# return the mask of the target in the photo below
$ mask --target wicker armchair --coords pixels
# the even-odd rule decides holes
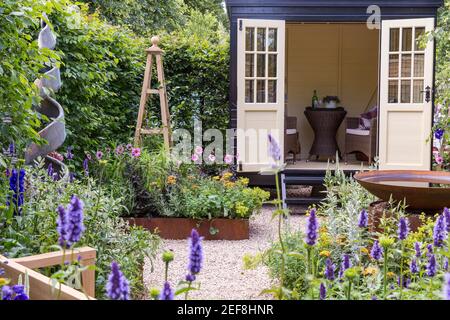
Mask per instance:
[[[369,160],[369,165],[372,164],[372,161],[376,154],[377,130],[377,118],[372,119],[370,129],[359,129],[359,118],[347,118],[346,127],[345,152],[344,159],[347,163],[347,155],[351,153],[360,152],[367,156]]]
[[[293,155],[293,163],[295,164],[296,157],[301,151],[301,147],[299,141],[299,134],[297,128],[297,117],[285,117],[285,132],[284,143],[285,159],[291,152]]]

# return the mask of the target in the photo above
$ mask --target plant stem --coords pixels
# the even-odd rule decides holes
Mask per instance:
[[[165,282],[169,281],[168,280],[168,272],[169,262],[166,262],[165,265]]]
[[[348,285],[347,296],[347,300],[351,300],[351,292],[352,282],[353,281],[349,280]]]
[[[388,249],[386,246],[384,256],[384,264],[383,273],[384,277],[383,282],[383,290],[384,294],[383,299],[386,300],[387,294],[387,263],[388,253]]]
[[[403,241],[401,241],[401,251],[400,268],[400,300],[402,300],[403,290],[403,258],[405,246]]]
[[[193,282],[189,281],[188,286],[188,288],[186,292],[185,293],[185,300],[188,300],[188,294],[191,288],[192,283]]]
[[[283,298],[284,274],[285,272],[285,255],[286,251],[283,240],[282,233],[282,221],[283,217],[282,210],[283,210],[281,202],[281,196],[278,171],[277,171],[275,175],[276,184],[277,198],[277,206],[279,211],[280,209],[280,213],[278,216],[278,236],[282,254],[281,260],[280,277],[279,299],[282,300]]]

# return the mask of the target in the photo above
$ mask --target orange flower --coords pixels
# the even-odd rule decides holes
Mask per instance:
[[[176,184],[177,180],[178,179],[174,176],[172,175],[168,177],[167,180],[167,184],[172,185]]]
[[[318,254],[321,256],[326,257],[330,257],[331,253],[330,251],[329,251],[326,250],[322,251]]]

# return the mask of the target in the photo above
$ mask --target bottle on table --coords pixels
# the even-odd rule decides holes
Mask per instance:
[[[317,90],[314,90],[314,93],[312,99],[312,103],[311,107],[313,108],[317,108],[319,105],[319,100],[317,94]]]

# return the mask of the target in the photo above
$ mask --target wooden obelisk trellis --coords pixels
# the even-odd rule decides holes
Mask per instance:
[[[138,117],[134,141],[136,146],[140,145],[142,135],[149,135],[162,134],[164,138],[164,144],[167,150],[169,150],[171,143],[170,118],[165,81],[162,58],[163,50],[158,47],[159,39],[158,37],[151,37],[152,46],[146,50],[147,54],[147,59],[142,90]],[[146,105],[150,95],[159,95],[160,99],[161,118],[162,122],[162,128],[149,128],[143,127],[143,122],[146,117]],[[156,64],[158,83],[158,88],[152,88],[151,81],[152,83],[152,70],[153,60],[156,60]]]

